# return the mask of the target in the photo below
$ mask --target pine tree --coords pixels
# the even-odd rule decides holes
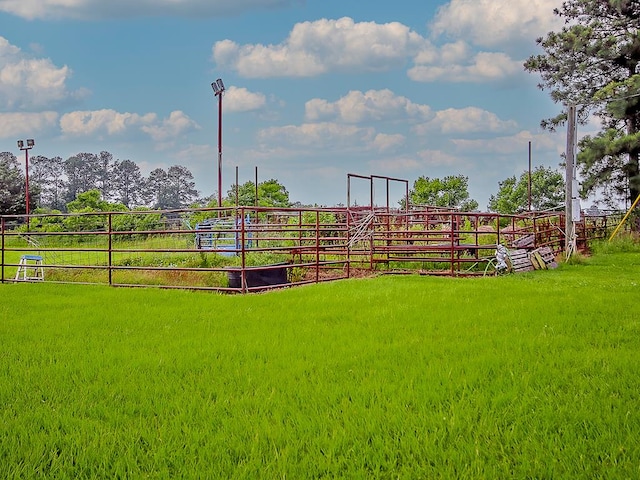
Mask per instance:
[[[544,49],[544,54],[531,56],[525,63],[525,70],[541,74],[540,89],[549,89],[552,100],[565,106],[576,105],[580,122],[585,124],[593,113],[600,118],[602,129],[595,137],[587,136],[581,140],[578,163],[583,179],[582,194],[586,195],[600,188],[614,191],[632,201],[640,194],[640,76],[638,70],[640,63],[640,3],[636,0],[567,0],[553,12],[566,21],[560,32],[551,32],[536,41]],[[564,123],[567,114],[565,110],[559,116],[541,121],[543,127],[552,130]]]

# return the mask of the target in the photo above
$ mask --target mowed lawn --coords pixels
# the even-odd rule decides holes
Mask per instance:
[[[349,280],[243,296],[181,291],[44,284],[0,285],[0,478],[203,478],[237,479],[376,478],[468,478],[609,479],[640,478],[640,252],[597,254],[582,264],[561,266],[558,270],[476,279],[397,276]]]

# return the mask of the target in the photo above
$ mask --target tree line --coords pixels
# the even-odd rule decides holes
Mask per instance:
[[[138,165],[134,161],[114,159],[111,153],[103,151],[99,154],[87,153],[80,153],[64,160],[60,157],[49,158],[41,155],[32,156],[29,160],[30,211],[36,209],[66,211],[67,204],[75,200],[78,194],[92,190],[98,190],[103,200],[119,203],[130,209],[141,207],[156,209],[182,208],[188,206],[198,198],[193,175],[186,167],[178,165],[172,166],[167,169],[155,168],[147,177],[143,176]],[[25,208],[24,183],[25,179],[20,169],[18,159],[10,152],[0,153],[1,191],[12,192],[0,199],[3,213],[23,213]]]
[[[99,201],[115,210],[133,210],[137,208],[161,210],[203,206],[218,206],[214,196],[200,198],[191,172],[186,167],[177,165],[164,169],[156,168],[146,177],[142,175],[139,166],[131,160],[115,160],[109,152],[104,151],[99,154],[81,153],[63,160],[59,157],[32,156],[30,160],[30,211],[44,213],[54,211],[70,212],[76,210],[75,202],[82,193],[97,192],[91,196],[93,202]],[[530,200],[532,209],[539,210],[558,207],[564,200],[564,181],[561,175],[548,168],[539,167],[532,173],[531,194],[529,198],[528,175],[525,171],[518,179],[514,176],[500,182],[498,194],[491,196],[488,209],[499,213],[510,214],[526,210]],[[442,178],[418,177],[409,193],[410,204],[436,206],[466,211],[478,210],[478,202],[470,197],[468,190],[469,179],[461,174]],[[223,199],[223,205],[268,206],[282,207],[303,206],[298,202],[292,205],[287,189],[274,178],[258,183],[258,188],[250,181],[237,186],[232,184]],[[25,179],[16,156],[8,152],[0,153],[0,214],[25,214]],[[402,199],[399,204],[404,208],[407,199]]]

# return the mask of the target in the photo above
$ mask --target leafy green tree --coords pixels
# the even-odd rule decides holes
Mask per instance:
[[[24,214],[26,211],[25,196],[25,178],[19,166],[16,156],[9,152],[2,152],[0,155],[0,214]]]
[[[110,210],[111,204],[103,199],[100,190],[96,189],[92,189],[78,194],[75,200],[72,201],[67,204],[67,209],[69,213],[92,212],[105,212]]]
[[[258,206],[269,207],[280,207],[285,208],[290,206],[289,194],[284,185],[280,184],[276,179],[271,179],[266,181],[258,183]],[[238,187],[238,204],[242,206],[254,206],[256,199],[256,191],[254,182],[248,181]],[[236,187],[234,183],[228,191],[223,203],[227,205],[236,205]]]
[[[553,100],[566,106],[576,105],[580,122],[585,123],[593,113],[601,119],[602,131],[594,136],[587,136],[580,141],[580,151],[577,162],[584,180],[581,192],[583,196],[602,186],[633,200],[640,194],[640,94],[640,74],[640,2],[633,0],[566,0],[553,12],[566,22],[560,32],[549,32],[545,38],[538,38],[537,43],[544,49],[544,53],[530,57],[525,63],[525,70],[541,74],[540,88],[549,90]],[[564,123],[568,114],[564,111],[556,117],[542,121],[542,126],[552,130]]]
[[[468,177],[461,175],[455,176],[447,176],[442,179],[437,178],[431,179],[428,177],[422,176],[415,180],[413,187],[408,194],[412,205],[422,205],[442,207],[464,211],[475,211],[478,207],[478,202],[470,198],[468,191]]]
[[[111,203],[102,199],[100,190],[95,189],[77,194],[77,198],[67,204],[67,210],[69,213],[84,214],[89,214],[99,212],[121,212],[129,210],[125,206],[119,203]],[[94,231],[106,228],[106,221],[107,217],[103,215],[78,215],[65,218],[65,224],[70,231]]]
[[[540,211],[550,209],[564,204],[565,198],[565,183],[562,174],[545,167],[540,166],[533,171],[531,177],[531,206],[533,210]],[[515,176],[510,177],[499,183],[499,192],[495,196],[491,194],[488,207],[490,211],[506,214],[513,214],[527,210],[529,202],[528,193],[529,176],[528,172],[523,172],[518,180]]]

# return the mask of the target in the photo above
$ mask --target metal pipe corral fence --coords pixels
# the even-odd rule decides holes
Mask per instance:
[[[514,249],[550,248],[557,253],[564,249],[564,215],[552,212],[503,215],[493,213],[457,212],[426,207],[391,209],[388,205],[383,208],[342,207],[330,208],[303,208],[235,207],[174,210],[30,215],[0,215],[1,239],[1,283],[32,281],[109,285],[127,287],[148,287],[193,289],[240,293],[336,280],[378,273],[415,273],[456,276],[484,275],[499,243]],[[586,246],[588,239],[604,238],[617,222],[605,214],[584,217],[579,229],[579,242]],[[27,275],[27,268],[45,272],[39,276]]]

